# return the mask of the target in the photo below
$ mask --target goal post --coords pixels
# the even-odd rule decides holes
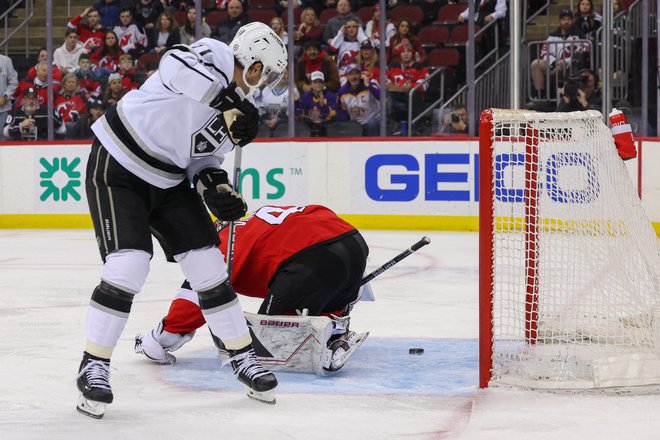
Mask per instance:
[[[660,384],[660,245],[613,142],[610,131],[599,112],[545,113],[517,110],[486,109],[481,115],[479,140],[480,320],[480,387],[501,384],[543,389],[588,389]]]

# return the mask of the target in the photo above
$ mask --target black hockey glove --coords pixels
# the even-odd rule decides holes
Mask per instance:
[[[229,183],[228,176],[225,170],[208,168],[203,170],[194,177],[193,183],[196,189],[202,196],[211,213],[219,219],[225,221],[232,221],[237,220],[244,216],[247,210],[247,204],[239,193],[237,193]]]
[[[232,141],[235,145],[244,146],[251,142],[256,136],[258,131],[259,115],[258,111],[254,105],[246,99],[244,94],[241,89],[237,87],[236,82],[231,82],[228,87],[221,90],[209,105],[223,114],[230,137]]]

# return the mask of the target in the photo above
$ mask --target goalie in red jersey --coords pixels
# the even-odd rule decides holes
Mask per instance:
[[[349,311],[358,299],[374,299],[368,285],[360,286],[369,250],[361,234],[351,225],[322,205],[303,206],[263,206],[245,220],[236,222],[235,245],[231,283],[239,294],[264,299],[257,314],[244,313],[252,334],[255,351],[262,363],[275,370],[311,372],[322,374],[338,370],[364,341],[369,333],[358,334],[349,330]],[[204,325],[205,321],[198,304],[198,297],[186,281],[178,291],[166,317],[152,330],[136,337],[136,350],[155,362],[173,364],[175,359],[172,353],[192,338],[196,329]],[[229,228],[220,228],[221,252],[226,256]],[[222,341],[213,336],[223,358]]]

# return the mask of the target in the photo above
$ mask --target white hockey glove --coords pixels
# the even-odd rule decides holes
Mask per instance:
[[[219,169],[207,168],[199,172],[194,178],[193,183],[198,192],[203,198],[207,206],[213,215],[221,220],[232,221],[237,220],[244,216],[247,211],[247,205],[242,196],[233,189],[229,182],[227,173],[223,170]]]
[[[242,147],[253,141],[257,134],[259,121],[259,114],[257,108],[247,99],[241,89],[237,87],[236,82],[231,82],[227,88],[222,89],[209,105],[223,114],[229,136],[234,144]]]

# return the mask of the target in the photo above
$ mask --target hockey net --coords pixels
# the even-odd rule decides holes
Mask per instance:
[[[480,385],[503,384],[542,389],[587,389],[660,384],[660,246],[654,230],[642,207],[623,162],[618,156],[608,127],[604,125],[601,114],[595,111],[550,114],[524,111],[489,109],[482,114],[480,134]]]

